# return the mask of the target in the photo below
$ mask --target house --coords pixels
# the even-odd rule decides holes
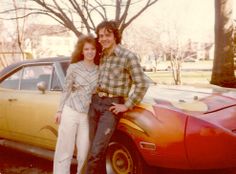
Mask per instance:
[[[73,34],[64,27],[59,25],[49,25],[35,24],[31,24],[27,29],[25,32],[25,38],[24,47],[26,52],[31,52],[33,56],[33,58],[54,57],[59,55],[63,55],[67,56],[71,54],[71,53],[74,49],[74,44],[75,46],[76,39]]]

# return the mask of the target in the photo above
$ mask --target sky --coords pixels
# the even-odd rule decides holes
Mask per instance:
[[[149,10],[140,20],[140,24],[146,25],[143,21],[148,21],[144,19],[149,19],[150,23],[151,23],[159,18],[159,19],[164,21],[164,25],[168,25],[170,24],[177,25],[180,29],[182,33],[183,37],[187,37],[191,36],[195,40],[199,40],[203,37],[207,37],[209,31],[213,29],[214,25],[214,0],[160,0],[155,6],[155,7]]]
[[[191,37],[194,40],[199,41],[203,39],[207,39],[212,40],[214,33],[214,18],[215,20],[214,13],[214,0],[159,0],[155,5],[148,10],[136,21],[138,25],[148,25],[151,27],[155,27],[155,21],[159,20],[163,20],[165,25],[170,23],[178,25],[181,31],[182,37],[185,38]],[[236,0],[233,0],[234,6],[233,4],[234,10],[233,18],[236,19]]]

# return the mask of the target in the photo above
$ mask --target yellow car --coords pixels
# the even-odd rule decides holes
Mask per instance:
[[[29,151],[35,151],[33,147],[41,147],[35,152],[40,155],[44,149],[54,150],[57,136],[57,126],[54,122],[54,116],[58,106],[60,95],[64,81],[64,78],[69,62],[67,58],[55,59],[46,59],[31,61],[26,61],[13,64],[1,71],[0,78],[0,86],[1,90],[0,93],[1,97],[0,102],[0,137],[5,139],[2,143],[4,145],[20,149],[26,149]],[[49,151],[45,151],[45,155],[49,155],[51,159]],[[17,144],[18,141],[24,144]],[[8,140],[15,140],[13,141],[6,141]]]

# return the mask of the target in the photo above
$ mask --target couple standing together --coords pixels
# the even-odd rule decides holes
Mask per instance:
[[[98,39],[98,44],[95,38],[89,35],[83,37],[79,40],[73,53],[71,63],[67,70],[66,79],[58,111],[55,117],[56,121],[59,125],[59,130],[54,160],[53,174],[70,174],[70,167],[75,145],[77,149],[77,162],[78,160],[77,174],[82,174],[85,167],[85,174],[106,174],[105,163],[106,152],[109,142],[123,112],[125,112],[130,109],[141,101],[148,88],[148,83],[142,70],[137,56],[120,45],[121,37],[117,26],[114,21],[103,21],[97,26],[96,31]],[[129,93],[132,85],[134,85],[134,90],[130,95]],[[102,48],[100,53],[98,48]]]

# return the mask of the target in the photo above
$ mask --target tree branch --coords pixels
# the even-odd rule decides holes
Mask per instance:
[[[120,30],[121,30],[122,33],[123,31],[123,30],[139,16],[149,7],[158,1],[159,0],[152,0],[154,1],[149,0],[148,1],[145,6],[141,9],[139,9],[141,10],[132,17],[130,19],[128,22],[123,24]]]
[[[70,29],[74,32],[77,37],[79,37],[82,33],[79,31],[77,29],[71,20],[70,20],[59,6],[55,0],[53,0],[53,1],[57,7],[55,7],[51,5],[51,6],[47,4],[42,0],[43,1],[39,0],[31,0],[37,3],[44,8],[50,13],[54,15],[58,18],[57,21],[61,20],[63,22],[59,22],[62,24],[66,27]],[[60,11],[58,12],[53,9],[53,8],[57,9],[58,10]],[[62,13],[59,13],[60,12]]]

